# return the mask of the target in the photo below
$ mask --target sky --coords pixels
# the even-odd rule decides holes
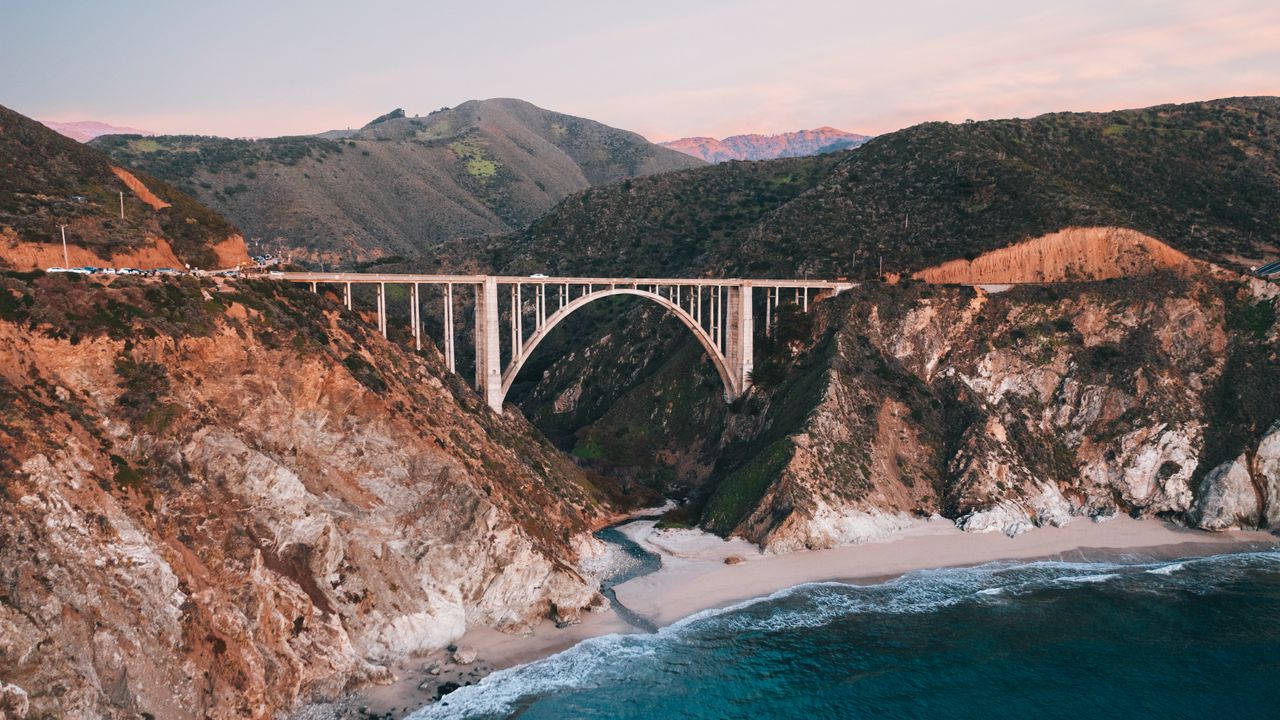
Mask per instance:
[[[1275,0],[1076,0],[1070,3],[973,0],[968,2],[799,0],[765,2],[714,0],[452,2],[372,0],[248,1],[0,0],[0,104],[41,120],[96,120],[163,132],[262,137],[359,126],[394,107],[417,115],[472,99],[515,96],[546,108],[636,131],[657,142],[685,136],[787,131],[826,125],[874,135],[926,121],[1026,117],[1058,110],[1104,110],[1241,95],[1280,95],[1280,3]]]

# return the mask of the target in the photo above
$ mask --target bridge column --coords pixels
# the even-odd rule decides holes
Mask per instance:
[[[412,286],[411,297],[411,320],[413,327],[413,334],[416,351],[421,351],[422,347],[421,338],[420,308],[419,295],[419,283],[414,282]]]
[[[725,331],[726,339],[725,356],[734,386],[728,394],[731,400],[741,396],[750,386],[750,375],[753,365],[753,326],[752,285],[748,280],[736,285],[728,285],[727,314]]]
[[[452,283],[446,283],[444,314],[444,327],[445,337],[444,341],[445,359],[448,369],[452,372],[456,372],[454,342],[454,329],[453,312],[454,308]]]
[[[352,284],[348,281],[344,286],[344,305],[349,312],[352,308]]]
[[[475,335],[476,377],[477,390],[482,394],[490,408],[501,415],[502,409],[502,395],[501,362],[499,332],[498,291],[496,277],[486,276],[481,286],[477,286]]]
[[[387,335],[386,306],[385,287],[385,283],[378,283],[377,307],[378,317],[378,330],[385,339]]]

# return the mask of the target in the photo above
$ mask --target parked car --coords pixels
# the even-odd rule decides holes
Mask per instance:
[[[143,271],[139,269],[135,268],[119,268],[115,270],[115,274],[122,275],[142,275]]]
[[[65,273],[72,272],[71,268],[61,267],[50,267],[45,270],[46,273]]]
[[[166,275],[173,276],[185,274],[183,272],[173,268],[158,268],[154,270],[154,274],[159,275]]]
[[[546,279],[550,276],[542,273],[536,273],[529,276],[530,278],[535,279]]]

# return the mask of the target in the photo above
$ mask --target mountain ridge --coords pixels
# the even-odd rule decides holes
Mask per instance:
[[[713,163],[726,162],[732,160],[763,160],[814,155],[856,147],[870,140],[870,136],[844,131],[828,126],[818,128],[774,134],[740,134],[718,139],[704,136],[682,138],[658,144]]]
[[[392,111],[356,131],[335,131],[321,135],[244,140],[190,136],[106,136],[93,143],[113,157],[178,185],[238,223],[267,249],[288,253],[313,263],[348,264],[397,255],[418,255],[444,240],[468,240],[510,232],[524,226],[573,192],[634,177],[701,165],[700,160],[651,144],[638,134],[540,108],[524,101],[502,98],[468,102],[418,117]]]
[[[109,124],[104,122],[91,120],[73,121],[59,121],[39,120],[40,123],[64,135],[80,142],[88,142],[100,136],[114,134],[122,134],[146,136],[153,136],[161,134],[153,131]]]

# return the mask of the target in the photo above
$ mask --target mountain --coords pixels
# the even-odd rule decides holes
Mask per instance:
[[[571,193],[633,177],[699,166],[700,161],[649,143],[639,135],[580,118],[548,111],[517,99],[472,101],[422,117],[407,117],[401,109],[383,116],[357,131],[325,134],[342,138],[304,137],[246,140],[181,136],[135,137],[110,135],[93,144],[122,161],[176,184],[231,219],[272,248],[330,264],[418,254],[449,238],[466,240],[505,233],[524,226]]]
[[[967,257],[1073,226],[1118,226],[1136,229],[1194,257],[1241,269],[1276,255],[1280,242],[1280,99],[1259,96],[1102,113],[1054,113],[1035,118],[958,124],[928,123],[878,137],[851,153],[746,164],[728,164],[636,180],[571,196],[516,237],[491,245],[498,263],[536,257],[538,268],[605,274],[621,266],[638,273],[707,272],[746,276],[804,274],[875,278],[882,257],[885,272],[910,273],[939,262]]]
[[[825,126],[820,128],[772,135],[751,134],[737,135],[718,140],[710,137],[690,137],[659,143],[663,146],[715,164],[732,160],[760,160],[817,155],[860,146],[869,140],[869,136],[851,133]]]
[[[854,153],[712,166],[572,195],[521,234],[471,250],[510,273],[740,277],[847,276],[865,285],[804,314],[784,300],[778,338],[758,344],[752,395],[728,405],[710,363],[679,324],[643,301],[588,313],[545,342],[509,396],[551,439],[607,473],[642,480],[689,503],[671,518],[787,550],[883,537],[913,514],[939,513],[970,529],[1016,533],[1035,525],[1118,512],[1175,517],[1199,527],[1280,527],[1280,487],[1258,461],[1278,442],[1280,338],[1275,316],[1280,286],[1246,275],[1248,267],[1280,256],[1280,99],[1261,96],[1103,113],[1057,113],[1030,119],[957,124],[930,123],[875,138]],[[946,283],[1052,282],[995,295]]]
[[[65,225],[71,265],[162,267],[180,267],[185,263],[204,268],[232,266],[248,259],[241,234],[231,223],[168,184],[119,163],[99,151],[85,146],[7,108],[0,107],[0,262],[17,269],[40,268],[65,264],[59,225]]]
[[[129,127],[117,126],[97,121],[80,121],[64,122],[44,120],[40,123],[68,137],[81,142],[87,142],[102,135],[123,134],[145,136],[153,136],[159,133]]]

